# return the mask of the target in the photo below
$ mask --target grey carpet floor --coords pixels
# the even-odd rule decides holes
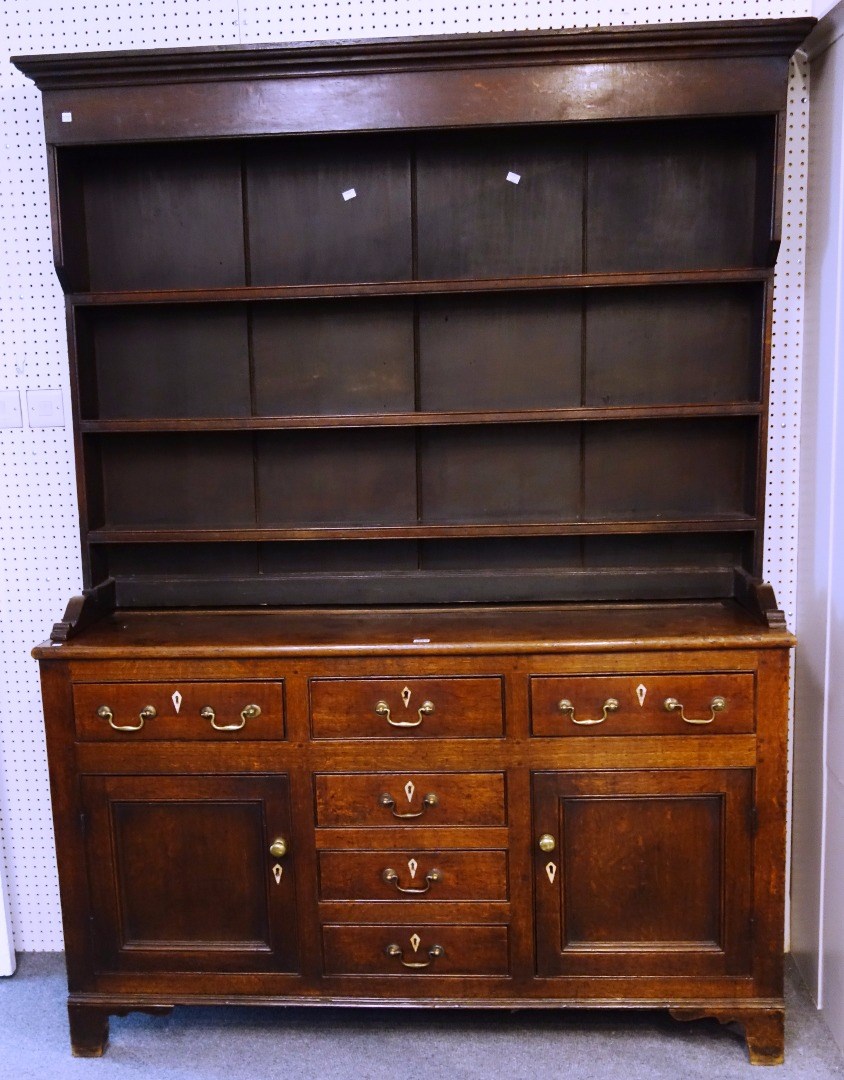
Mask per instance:
[[[66,1019],[63,959],[60,954],[23,954],[16,975],[0,980],[0,1079],[5,1080],[172,1078],[176,1080],[429,1080],[544,1080],[558,1077],[562,1080],[726,1080],[752,1076],[759,1080],[818,1080],[844,1076],[844,1062],[791,964],[788,968],[786,1065],[772,1070],[750,1067],[740,1033],[710,1020],[678,1024],[664,1012],[524,1011],[357,1009],[282,1009],[181,1007],[165,1018],[136,1014],[111,1020],[111,1041],[104,1059],[83,1060],[70,1057]]]

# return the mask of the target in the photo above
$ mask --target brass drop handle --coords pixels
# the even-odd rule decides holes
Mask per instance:
[[[555,850],[556,846],[556,839],[550,834],[546,833],[541,836],[538,841],[538,845],[541,851],[545,853],[549,853]]]
[[[684,711],[684,707],[676,698],[670,697],[665,700],[664,705],[665,710],[669,712],[679,712],[681,717],[686,723],[694,725],[706,725],[712,723],[715,718],[716,713],[722,711],[726,708],[726,701],[724,697],[720,696],[714,696],[710,703],[710,716],[707,718],[690,718],[685,715]]]
[[[275,858],[281,858],[285,856],[288,850],[288,845],[286,840],[282,837],[278,837],[270,844],[269,853]]]
[[[398,957],[402,965],[407,968],[418,969],[429,967],[433,961],[445,955],[445,950],[441,945],[435,944],[428,951],[429,960],[420,962],[416,961],[404,961],[402,948],[398,944],[394,943],[387,946],[385,951],[389,957]]]
[[[132,732],[141,730],[144,726],[146,720],[151,720],[155,718],[157,714],[155,707],[151,705],[145,706],[139,713],[139,723],[132,725],[119,725],[114,722],[114,714],[110,707],[106,705],[102,705],[97,710],[97,717],[107,720],[109,724],[114,730],[124,732]]]
[[[589,719],[577,719],[574,714],[575,708],[571,701],[567,699],[562,699],[559,703],[559,710],[563,713],[569,713],[573,723],[584,726],[595,725],[599,724],[605,721],[608,713],[617,711],[619,708],[619,703],[617,699],[613,698],[607,698],[603,705],[602,714],[601,718]]]
[[[210,721],[212,728],[218,731],[224,732],[237,731],[242,729],[245,725],[248,719],[253,719],[261,715],[261,710],[259,705],[251,704],[244,707],[241,711],[240,715],[241,719],[239,723],[230,724],[226,725],[217,723],[215,710],[210,706],[203,707],[200,711],[201,718]]]
[[[432,869],[426,874],[424,879],[426,883],[424,887],[414,888],[401,887],[398,883],[398,874],[394,868],[385,868],[381,876],[383,881],[387,884],[394,884],[397,891],[404,894],[415,895],[420,895],[428,892],[432,883],[442,880],[442,873],[437,869]]]
[[[392,815],[397,818],[404,819],[409,819],[421,817],[427,808],[435,807],[439,801],[438,796],[432,792],[425,795],[422,800],[422,806],[419,812],[398,813],[395,808],[395,801],[389,793],[385,792],[379,796],[378,802],[382,806],[391,809]]]
[[[417,711],[418,719],[415,721],[396,721],[391,718],[391,709],[386,701],[380,699],[375,706],[375,712],[380,716],[384,716],[389,724],[394,727],[401,728],[414,728],[419,726],[422,722],[425,716],[432,714],[435,710],[434,704],[429,700],[424,701]]]

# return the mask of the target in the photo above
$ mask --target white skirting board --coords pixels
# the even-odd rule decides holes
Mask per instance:
[[[2,867],[0,867],[0,976],[8,976],[14,973],[16,964],[5,884],[3,878]]]

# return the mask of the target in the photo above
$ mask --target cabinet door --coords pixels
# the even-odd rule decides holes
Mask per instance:
[[[94,941],[100,964],[105,968],[159,971],[295,971],[297,966],[295,899],[291,853],[276,858],[269,850],[275,840],[290,838],[290,819],[287,777],[88,776],[82,778],[87,834]]]
[[[593,976],[708,976],[745,974],[750,970],[752,873],[752,769],[540,773],[534,775],[535,875],[537,918],[537,970],[540,975]]]

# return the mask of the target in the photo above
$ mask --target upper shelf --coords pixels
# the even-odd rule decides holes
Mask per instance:
[[[655,123],[549,125],[465,132],[373,133],[315,138],[191,142],[178,145],[66,148],[57,153],[54,180],[61,222],[55,258],[67,292],[87,304],[414,296],[765,280],[775,258],[778,232],[769,159],[777,138],[775,118],[764,115]]]
[[[392,297],[555,290],[570,290],[668,285],[720,284],[766,282],[773,279],[774,267],[749,267],[745,268],[642,272],[591,273],[485,279],[454,279],[340,283],[312,285],[236,286],[224,288],[92,291],[71,293],[68,299],[75,307],[174,303],[195,303]]]

